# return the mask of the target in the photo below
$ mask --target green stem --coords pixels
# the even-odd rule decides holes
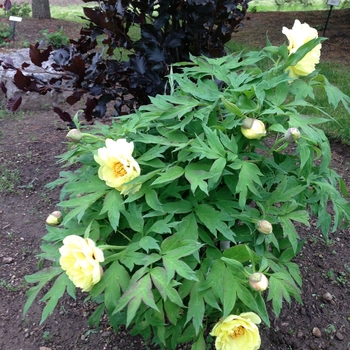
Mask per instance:
[[[117,232],[119,233],[126,239],[130,242],[131,242],[131,239],[128,237],[122,232],[118,230]]]
[[[121,250],[126,248],[126,246],[122,246],[106,245],[101,245],[97,247],[100,248],[102,250]]]
[[[125,251],[120,252],[115,254],[113,254],[105,258],[104,263],[105,264],[106,264],[112,261],[115,261],[121,257],[125,254]]]
[[[274,145],[271,148],[261,159],[261,161],[263,161],[268,157],[276,150],[277,146],[283,142],[285,142],[285,138],[283,137],[275,141]]]
[[[105,139],[99,136],[94,135],[87,133],[81,133],[82,138],[90,138],[98,140],[105,141]]]

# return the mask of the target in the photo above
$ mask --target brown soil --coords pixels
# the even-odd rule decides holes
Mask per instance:
[[[0,191],[0,350],[40,350],[101,349],[112,350],[146,349],[146,345],[138,338],[128,336],[124,329],[115,335],[104,320],[99,330],[89,328],[86,321],[96,306],[89,303],[83,304],[84,295],[80,294],[76,300],[65,297],[51,317],[43,325],[39,324],[44,303],[36,302],[24,318],[22,314],[28,288],[23,277],[36,271],[39,260],[36,256],[40,249],[41,238],[45,233],[45,217],[54,210],[59,198],[59,192],[46,190],[45,185],[58,177],[60,166],[56,164],[55,156],[65,151],[66,126],[53,113],[45,111],[22,112],[12,116],[0,111],[0,184],[10,174],[17,181],[12,191]],[[276,320],[271,313],[271,329],[261,326],[262,350],[285,350],[289,349],[306,350],[324,349],[341,350],[350,350],[350,229],[338,230],[330,236],[331,244],[325,244],[313,221],[310,228],[300,228],[299,233],[306,243],[296,261],[300,267],[303,279],[302,306],[293,301],[291,305],[285,304],[280,317]],[[241,31],[235,37],[239,41],[260,47],[264,45],[266,30],[272,43],[277,45],[284,41],[281,31],[282,26],[292,27],[295,17],[319,29],[321,36],[329,11],[295,13],[253,13]],[[350,23],[348,10],[337,10],[332,13],[326,33],[329,39],[324,45],[321,59],[350,65]],[[55,20],[24,20],[18,27],[17,39],[34,43],[39,36],[42,29],[59,29],[62,25],[69,36],[78,36],[79,24]],[[349,148],[337,143],[332,143],[333,167],[342,175],[350,191],[350,179],[348,173],[350,158]],[[328,292],[333,300],[327,301],[322,297]],[[312,335],[315,327],[321,332],[317,335]],[[148,349],[157,349],[151,345]]]

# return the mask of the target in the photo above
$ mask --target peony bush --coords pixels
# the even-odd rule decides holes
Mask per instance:
[[[64,292],[75,298],[75,289],[79,287],[96,306],[89,320],[90,325],[98,326],[102,316],[107,313],[111,325],[117,333],[120,326],[126,326],[132,335],[141,334],[146,340],[167,349],[176,349],[179,343],[192,343],[192,350],[207,349],[213,341],[217,350],[259,349],[261,345],[258,324],[270,325],[267,304],[278,317],[284,302],[290,303],[293,297],[301,303],[302,282],[298,266],[294,259],[302,248],[303,240],[297,232],[300,225],[309,226],[310,217],[314,216],[326,242],[330,233],[349,222],[350,208],[343,180],[330,166],[331,156],[329,143],[324,133],[317,125],[331,119],[331,115],[313,116],[315,110],[322,111],[313,101],[316,93],[322,93],[334,109],[341,102],[349,113],[350,99],[315,69],[323,39],[317,37],[317,31],[296,20],[292,30],[283,28],[289,43],[274,47],[267,39],[267,46],[259,51],[238,53],[215,59],[192,57],[192,63],[177,64],[183,72],[169,75],[170,95],[158,95],[131,115],[113,120],[110,124],[81,125],[78,112],[75,117],[76,130],[68,132],[68,150],[58,158],[65,168],[49,187],[61,186],[60,215],[50,216],[39,256],[52,264],[25,278],[35,285],[29,290],[24,315],[38,294],[44,304],[41,323],[51,314]],[[48,282],[51,289],[44,295],[39,293]],[[309,34],[303,38],[299,35],[307,30]]]

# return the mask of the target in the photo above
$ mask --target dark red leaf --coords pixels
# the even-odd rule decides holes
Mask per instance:
[[[39,43],[34,44],[36,45],[30,45],[29,55],[32,62],[37,66],[42,67],[42,63],[47,61],[49,57],[51,52],[52,52],[52,48],[50,46],[46,49],[42,51],[41,51],[37,48],[39,47]]]
[[[3,81],[1,81],[0,84],[0,88],[3,92],[6,98],[7,96],[7,89]]]
[[[71,115],[67,112],[62,111],[59,107],[55,107],[54,106],[53,111],[59,115],[60,119],[64,121],[69,123],[72,122],[73,122]]]
[[[13,112],[17,110],[21,104],[22,100],[22,97],[20,96],[15,96],[8,100],[7,105],[7,109]]]

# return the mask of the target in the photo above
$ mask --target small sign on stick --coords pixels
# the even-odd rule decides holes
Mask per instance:
[[[340,0],[328,0],[327,3],[327,5],[335,6],[339,6],[340,4]]]
[[[15,40],[15,34],[16,26],[16,22],[20,22],[22,21],[22,17],[15,16],[11,16],[10,15],[9,20],[13,22],[13,40]]]
[[[325,34],[327,27],[328,23],[331,13],[333,6],[339,6],[341,0],[327,0],[327,5],[330,5],[330,8],[326,22],[323,33],[323,36],[325,36]]]

